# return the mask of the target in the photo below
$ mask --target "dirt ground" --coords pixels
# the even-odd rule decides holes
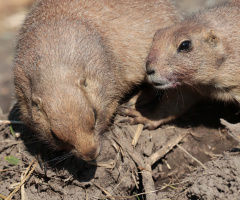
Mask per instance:
[[[50,149],[48,145],[34,137],[34,134],[23,125],[10,125],[0,123],[0,199],[5,199],[13,192],[12,199],[33,200],[51,199],[55,200],[82,199],[90,200],[95,199],[165,199],[188,199],[195,200],[202,199],[206,200],[217,199],[240,199],[240,148],[236,138],[232,137],[239,129],[232,125],[240,121],[239,109],[233,105],[210,101],[204,101],[195,106],[179,119],[156,130],[152,131],[144,130],[141,135],[136,148],[132,147],[131,142],[137,129],[141,126],[132,126],[117,123],[122,117],[118,116],[108,132],[102,136],[102,149],[99,157],[93,162],[84,162],[66,152],[57,152]],[[9,0],[4,3],[0,0],[0,120],[8,119],[13,120],[18,120],[18,109],[14,107],[15,101],[13,89],[13,79],[11,71],[16,33],[32,1],[28,0]],[[174,0],[180,13],[184,15],[223,1],[203,0],[194,1],[184,0]],[[20,161],[17,165],[7,161],[6,156],[12,156]],[[221,117],[231,123],[224,126],[220,123]],[[14,192],[15,188],[20,189]]]

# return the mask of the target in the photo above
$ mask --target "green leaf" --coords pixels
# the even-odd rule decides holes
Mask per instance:
[[[140,198],[139,198],[137,193],[134,192],[133,194],[134,194],[137,200],[140,200]]]
[[[10,163],[16,166],[18,165],[19,161],[20,160],[16,158],[10,155],[4,158],[4,159]]]
[[[15,137],[15,133],[12,127],[13,126],[10,126],[10,130],[13,136]]]
[[[173,189],[176,189],[176,187],[170,185],[169,187]]]

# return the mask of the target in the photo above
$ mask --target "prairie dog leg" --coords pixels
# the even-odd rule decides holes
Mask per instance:
[[[127,122],[132,125],[135,124],[143,124],[145,128],[150,130],[158,128],[158,127],[175,119],[181,115],[201,99],[204,98],[203,97],[189,88],[183,87],[179,88],[166,91],[155,91],[157,90],[150,91],[147,87],[148,91],[144,90],[142,92],[139,96],[135,104],[129,107],[127,106],[121,107],[119,110],[120,114],[127,117],[120,122]],[[150,96],[147,94],[155,92],[155,98],[147,98]],[[144,104],[138,104],[138,100],[143,103],[142,98],[144,98]]]

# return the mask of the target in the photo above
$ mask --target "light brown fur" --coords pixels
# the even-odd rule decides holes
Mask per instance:
[[[240,24],[240,6],[239,1],[235,1],[227,4],[201,12],[175,25],[160,30],[155,34],[150,52],[147,58],[146,70],[148,74],[148,79],[157,89],[172,89],[182,86],[191,88],[205,96],[228,102],[230,101],[240,103],[240,57],[240,36],[239,32]],[[184,94],[188,101],[186,107],[193,104],[196,100],[200,98],[198,94],[189,96]],[[190,43],[190,48],[186,49],[182,48],[183,42],[186,46],[186,41]],[[179,115],[179,110],[175,110],[175,116]],[[156,123],[157,126],[162,123]],[[174,114],[174,107],[172,111]]]
[[[14,70],[16,92],[23,121],[41,138],[47,141],[56,149],[64,149],[71,151],[84,160],[92,160],[98,155],[100,148],[99,136],[107,129],[111,119],[119,104],[119,100],[135,86],[144,80],[144,63],[151,44],[152,37],[158,28],[171,25],[179,19],[173,7],[170,2],[163,0],[140,0],[136,1],[114,0],[93,0],[89,1],[79,0],[41,0],[31,10],[20,32],[16,52]]]

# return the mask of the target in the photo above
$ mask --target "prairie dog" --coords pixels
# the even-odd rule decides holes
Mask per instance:
[[[147,59],[146,69],[148,76],[148,80],[156,87],[162,89],[173,88],[179,85],[186,85],[195,87],[205,95],[225,101],[235,101],[240,102],[240,79],[238,75],[240,72],[239,64],[240,46],[240,37],[239,33],[240,21],[240,7],[238,3],[230,3],[219,7],[213,8],[195,15],[175,25],[158,31],[154,37],[152,47]]]
[[[240,5],[238,0],[224,5],[206,10],[189,17],[181,22],[169,27],[158,30],[154,37],[152,46],[146,62],[146,69],[148,81],[156,88],[163,90],[171,90],[180,87],[191,88],[202,95],[190,93],[182,93],[186,100],[184,108],[170,108],[172,115],[172,120],[181,114],[203,96],[221,100],[228,102],[230,101],[240,103],[240,77],[237,75],[240,74],[239,58],[240,52],[240,37],[239,33],[240,21]],[[150,124],[153,129],[162,124],[163,120],[158,118],[158,114],[155,112],[155,120],[144,122]],[[144,120],[140,118],[138,121]]]
[[[145,73],[144,67],[147,54],[151,45],[152,37],[159,27],[167,27],[178,21],[179,17],[170,1],[162,0],[134,0],[129,1],[121,0],[88,0],[73,0],[69,1],[63,0],[56,1],[52,0],[40,0],[30,11],[20,32],[17,45],[15,58],[14,71],[16,93],[23,121],[41,138],[49,143],[54,149],[64,149],[87,161],[96,158],[100,150],[100,136],[108,127],[112,117],[118,106],[120,99],[135,86],[143,81]]]

